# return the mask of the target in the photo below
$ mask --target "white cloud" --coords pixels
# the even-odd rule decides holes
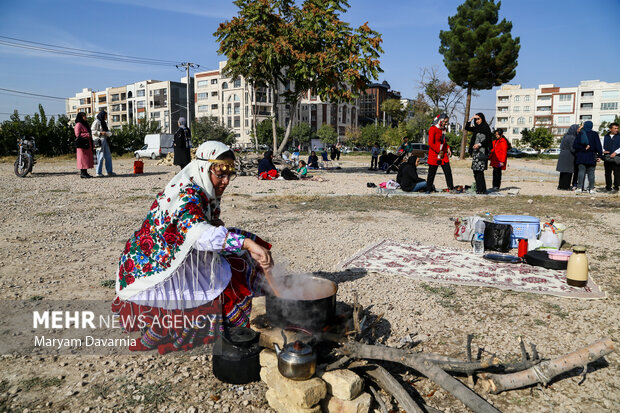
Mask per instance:
[[[118,4],[125,6],[130,6],[176,13],[213,18],[224,19],[232,18],[236,12],[237,8],[230,2],[219,0],[177,0],[173,1],[167,0],[98,0],[102,2]]]

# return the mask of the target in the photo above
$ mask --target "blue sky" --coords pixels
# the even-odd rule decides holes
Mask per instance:
[[[88,1],[42,0],[14,1],[0,0],[0,36],[94,51],[149,58],[200,63],[203,70],[214,69],[223,57],[217,54],[218,45],[212,34],[221,22],[231,18],[236,12],[236,6],[225,0],[92,0]],[[530,87],[548,83],[566,87],[575,86],[582,80],[596,79],[609,82],[620,82],[619,24],[620,0],[503,0],[499,17],[513,21],[513,35],[522,38],[517,76],[509,83]],[[388,1],[350,0],[350,10],[343,19],[356,26],[368,21],[370,27],[382,33],[384,54],[381,58],[383,73],[379,80],[386,80],[405,97],[415,97],[421,68],[436,66],[447,79],[447,74],[439,52],[439,31],[447,29],[447,18],[455,13],[462,0],[402,0]],[[0,45],[0,88],[17,90],[57,97],[69,97],[87,86],[97,91],[109,86],[119,86],[145,79],[178,80],[184,74],[174,67],[133,64],[64,56]],[[38,103],[43,104],[48,114],[64,113],[64,101],[20,96],[0,90],[0,122],[16,109],[23,115],[35,113]],[[493,116],[494,110],[495,90],[479,92],[479,96],[472,99],[472,109]]]

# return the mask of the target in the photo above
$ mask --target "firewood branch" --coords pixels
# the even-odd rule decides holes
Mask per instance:
[[[405,410],[408,413],[413,412],[418,413],[422,413],[423,411],[415,402],[407,392],[393,376],[383,367],[375,364],[370,364],[357,370],[361,371],[370,378],[380,387],[395,398],[401,408]]]
[[[421,357],[415,354],[405,354],[397,349],[393,349],[388,347],[375,345],[366,345],[354,342],[348,342],[342,348],[342,352],[352,357],[358,358],[383,360],[395,362],[408,366],[418,371],[443,388],[458,399],[475,412],[489,412],[498,413],[499,411],[488,402],[470,389],[461,382],[452,377],[432,362]]]
[[[542,361],[537,365],[522,371],[510,374],[502,374],[482,373],[478,374],[482,386],[485,391],[495,394],[508,390],[526,387],[538,383],[545,385],[557,376],[578,367],[582,367],[614,351],[616,347],[610,338],[605,338],[581,349],[554,359]]]

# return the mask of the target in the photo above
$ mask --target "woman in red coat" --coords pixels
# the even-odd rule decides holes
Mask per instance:
[[[495,138],[492,143],[492,149],[490,153],[490,162],[493,169],[493,190],[498,191],[501,185],[502,171],[506,169],[507,153],[510,145],[507,139],[503,134],[503,130],[499,127],[495,132]]]
[[[447,186],[449,190],[453,190],[453,181],[451,168],[449,163],[449,159],[451,155],[451,150],[445,138],[445,130],[449,119],[446,114],[439,114],[434,120],[429,130],[429,150],[428,157],[427,194],[434,191],[434,180],[438,166],[441,166],[445,176]]]
[[[81,112],[76,115],[76,123],[74,129],[76,138],[84,138],[88,141],[89,148],[77,148],[76,158],[77,160],[77,169],[80,169],[80,178],[93,178],[89,173],[88,175],[87,169],[94,168],[93,145],[90,125],[87,122],[85,113]]]

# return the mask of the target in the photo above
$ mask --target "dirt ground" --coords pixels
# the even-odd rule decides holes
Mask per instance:
[[[368,171],[369,157],[345,155],[339,163],[341,170],[311,172],[317,181],[262,181],[243,175],[230,183],[222,203],[222,218],[226,224],[255,232],[273,244],[273,257],[295,271],[312,272],[339,282],[338,301],[351,302],[356,294],[360,303],[376,314],[386,314],[382,332],[388,345],[396,345],[408,336],[423,342],[414,349],[463,357],[467,334],[474,334],[474,344],[506,361],[519,357],[518,337],[535,344],[545,359],[565,354],[605,337],[618,341],[620,329],[620,285],[618,261],[620,254],[620,197],[616,193],[577,194],[558,191],[554,160],[510,160],[502,182],[504,196],[431,195],[383,197],[365,183],[379,183],[396,176]],[[138,229],[155,196],[179,169],[147,160],[144,175],[131,175],[133,159],[114,159],[115,177],[80,180],[73,160],[42,160],[34,166],[34,174],[22,179],[15,177],[11,160],[0,163],[0,219],[0,296],[4,302],[47,300],[114,300],[114,290],[105,280],[113,280],[119,256],[130,234]],[[339,262],[382,238],[467,249],[467,245],[454,241],[451,217],[485,214],[527,214],[568,224],[566,242],[587,245],[592,275],[609,297],[603,300],[578,300],[474,287],[433,285],[389,274],[368,273],[361,277],[337,270]],[[174,356],[161,356],[155,352],[126,355],[0,355],[0,411],[271,411],[264,397],[266,389],[262,383],[239,386],[222,384],[213,377],[207,349]],[[620,411],[620,359],[618,351],[591,365],[584,384],[578,385],[580,371],[572,371],[544,388],[529,388],[484,397],[502,411],[571,412]],[[401,370],[412,395],[445,412],[468,411],[462,404],[427,379],[411,380],[415,373]],[[473,178],[467,161],[453,161],[455,184],[471,185]],[[597,167],[597,187],[602,187],[603,172]],[[2,330],[0,340],[11,340],[11,331]],[[435,182],[440,188],[446,184],[440,172]],[[509,190],[518,191],[517,196],[505,195]],[[425,177],[426,167],[420,167],[420,175]]]

